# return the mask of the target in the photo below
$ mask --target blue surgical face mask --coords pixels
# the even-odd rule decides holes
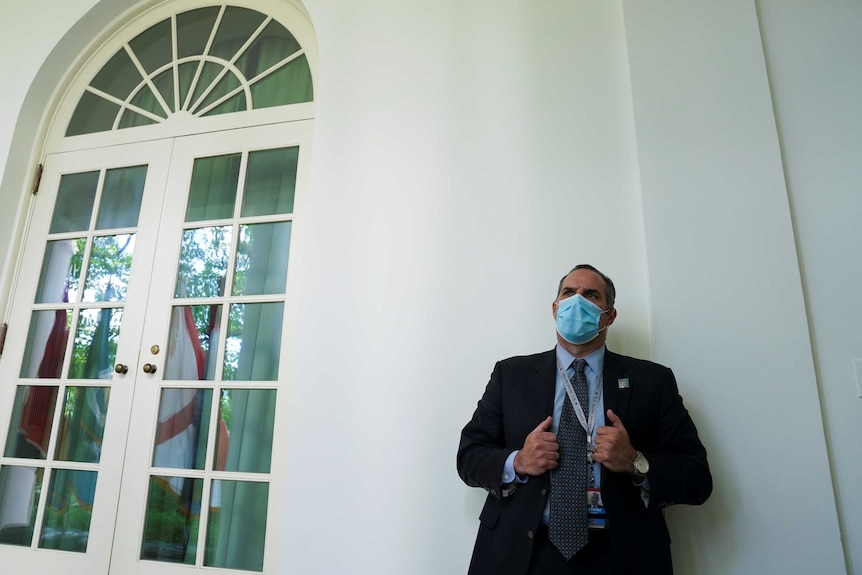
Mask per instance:
[[[600,315],[610,310],[603,310],[579,294],[558,301],[556,320],[556,328],[561,337],[568,342],[578,345],[587,343],[595,339],[604,328],[599,329]]]

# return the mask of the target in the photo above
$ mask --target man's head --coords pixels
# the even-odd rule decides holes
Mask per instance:
[[[556,320],[561,301],[579,295],[602,311],[598,316],[598,335],[593,339],[580,344],[571,343],[577,341],[583,341],[569,335],[565,339],[560,333],[562,323],[558,325],[557,337],[560,344],[576,357],[583,357],[605,344],[607,329],[614,321],[616,317],[616,312],[614,308],[615,290],[612,280],[593,266],[586,264],[582,264],[575,267],[560,280],[557,296],[552,305],[552,312]],[[597,310],[593,312],[586,313],[598,314]],[[567,321],[561,316],[560,321]],[[591,305],[586,307],[595,310]]]
[[[574,272],[581,269],[590,270],[599,276],[605,282],[605,301],[606,305],[600,306],[603,309],[613,308],[615,301],[615,287],[612,280],[592,265],[588,264],[579,264],[573,268],[565,275],[561,279],[558,286],[557,296],[557,300],[565,298],[560,298],[565,280]]]

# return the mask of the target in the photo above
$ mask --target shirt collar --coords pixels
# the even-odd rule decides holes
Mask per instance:
[[[594,373],[598,374],[602,373],[606,347],[603,345],[592,352],[584,358],[588,366],[592,369]],[[560,363],[566,370],[570,367],[572,362],[576,359],[574,356],[558,343],[556,344],[556,356]]]

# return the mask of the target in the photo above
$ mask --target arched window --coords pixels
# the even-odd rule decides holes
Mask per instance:
[[[71,136],[165,122],[176,114],[208,116],[312,101],[313,92],[310,69],[302,47],[284,25],[256,10],[237,6],[222,5],[204,7],[178,13],[153,25],[124,44],[96,74],[80,98],[64,135]]]

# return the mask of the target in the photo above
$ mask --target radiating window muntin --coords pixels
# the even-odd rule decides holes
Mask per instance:
[[[305,52],[293,35],[279,22],[253,9],[225,4],[193,9],[178,13],[153,25],[122,46],[95,75],[81,96],[66,128],[66,137],[169,122],[173,117],[200,117],[309,102],[313,99],[312,77]]]

